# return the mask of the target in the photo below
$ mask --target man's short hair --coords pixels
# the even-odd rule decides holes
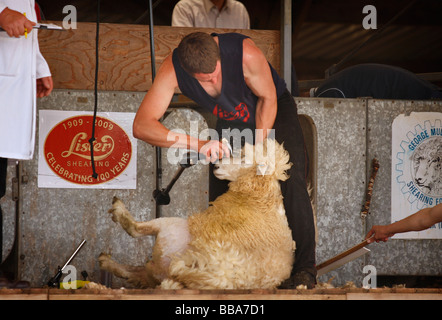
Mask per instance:
[[[191,75],[198,73],[211,73],[215,70],[217,61],[220,60],[220,56],[219,47],[211,35],[203,32],[196,32],[187,35],[183,38],[178,46],[178,57],[183,68],[187,72]]]

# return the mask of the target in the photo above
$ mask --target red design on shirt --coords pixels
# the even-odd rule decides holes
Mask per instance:
[[[235,107],[233,111],[229,111],[223,110],[221,106],[217,105],[215,107],[213,110],[213,114],[219,118],[222,119],[229,121],[237,120],[238,119],[246,123],[248,122],[250,115],[247,105],[244,103],[240,103],[239,105]]]

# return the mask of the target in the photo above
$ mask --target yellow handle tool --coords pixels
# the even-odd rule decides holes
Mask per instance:
[[[24,34],[26,39],[27,39],[27,28],[25,28],[25,30]],[[25,12],[23,14],[26,18],[26,12]]]

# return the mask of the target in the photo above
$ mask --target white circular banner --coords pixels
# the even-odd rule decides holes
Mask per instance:
[[[426,207],[432,207],[442,202],[442,113],[432,112],[421,112],[408,115],[400,115],[393,121],[392,134],[392,222],[400,220]],[[411,232],[397,235],[393,238],[442,239],[442,224],[438,223],[430,228],[420,232]]]

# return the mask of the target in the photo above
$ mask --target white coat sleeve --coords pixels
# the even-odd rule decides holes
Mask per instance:
[[[36,63],[36,77],[37,79],[45,77],[51,76],[50,68],[49,68],[48,64],[43,56],[40,51],[39,45],[37,39],[37,44]],[[36,30],[33,31],[36,32]]]

